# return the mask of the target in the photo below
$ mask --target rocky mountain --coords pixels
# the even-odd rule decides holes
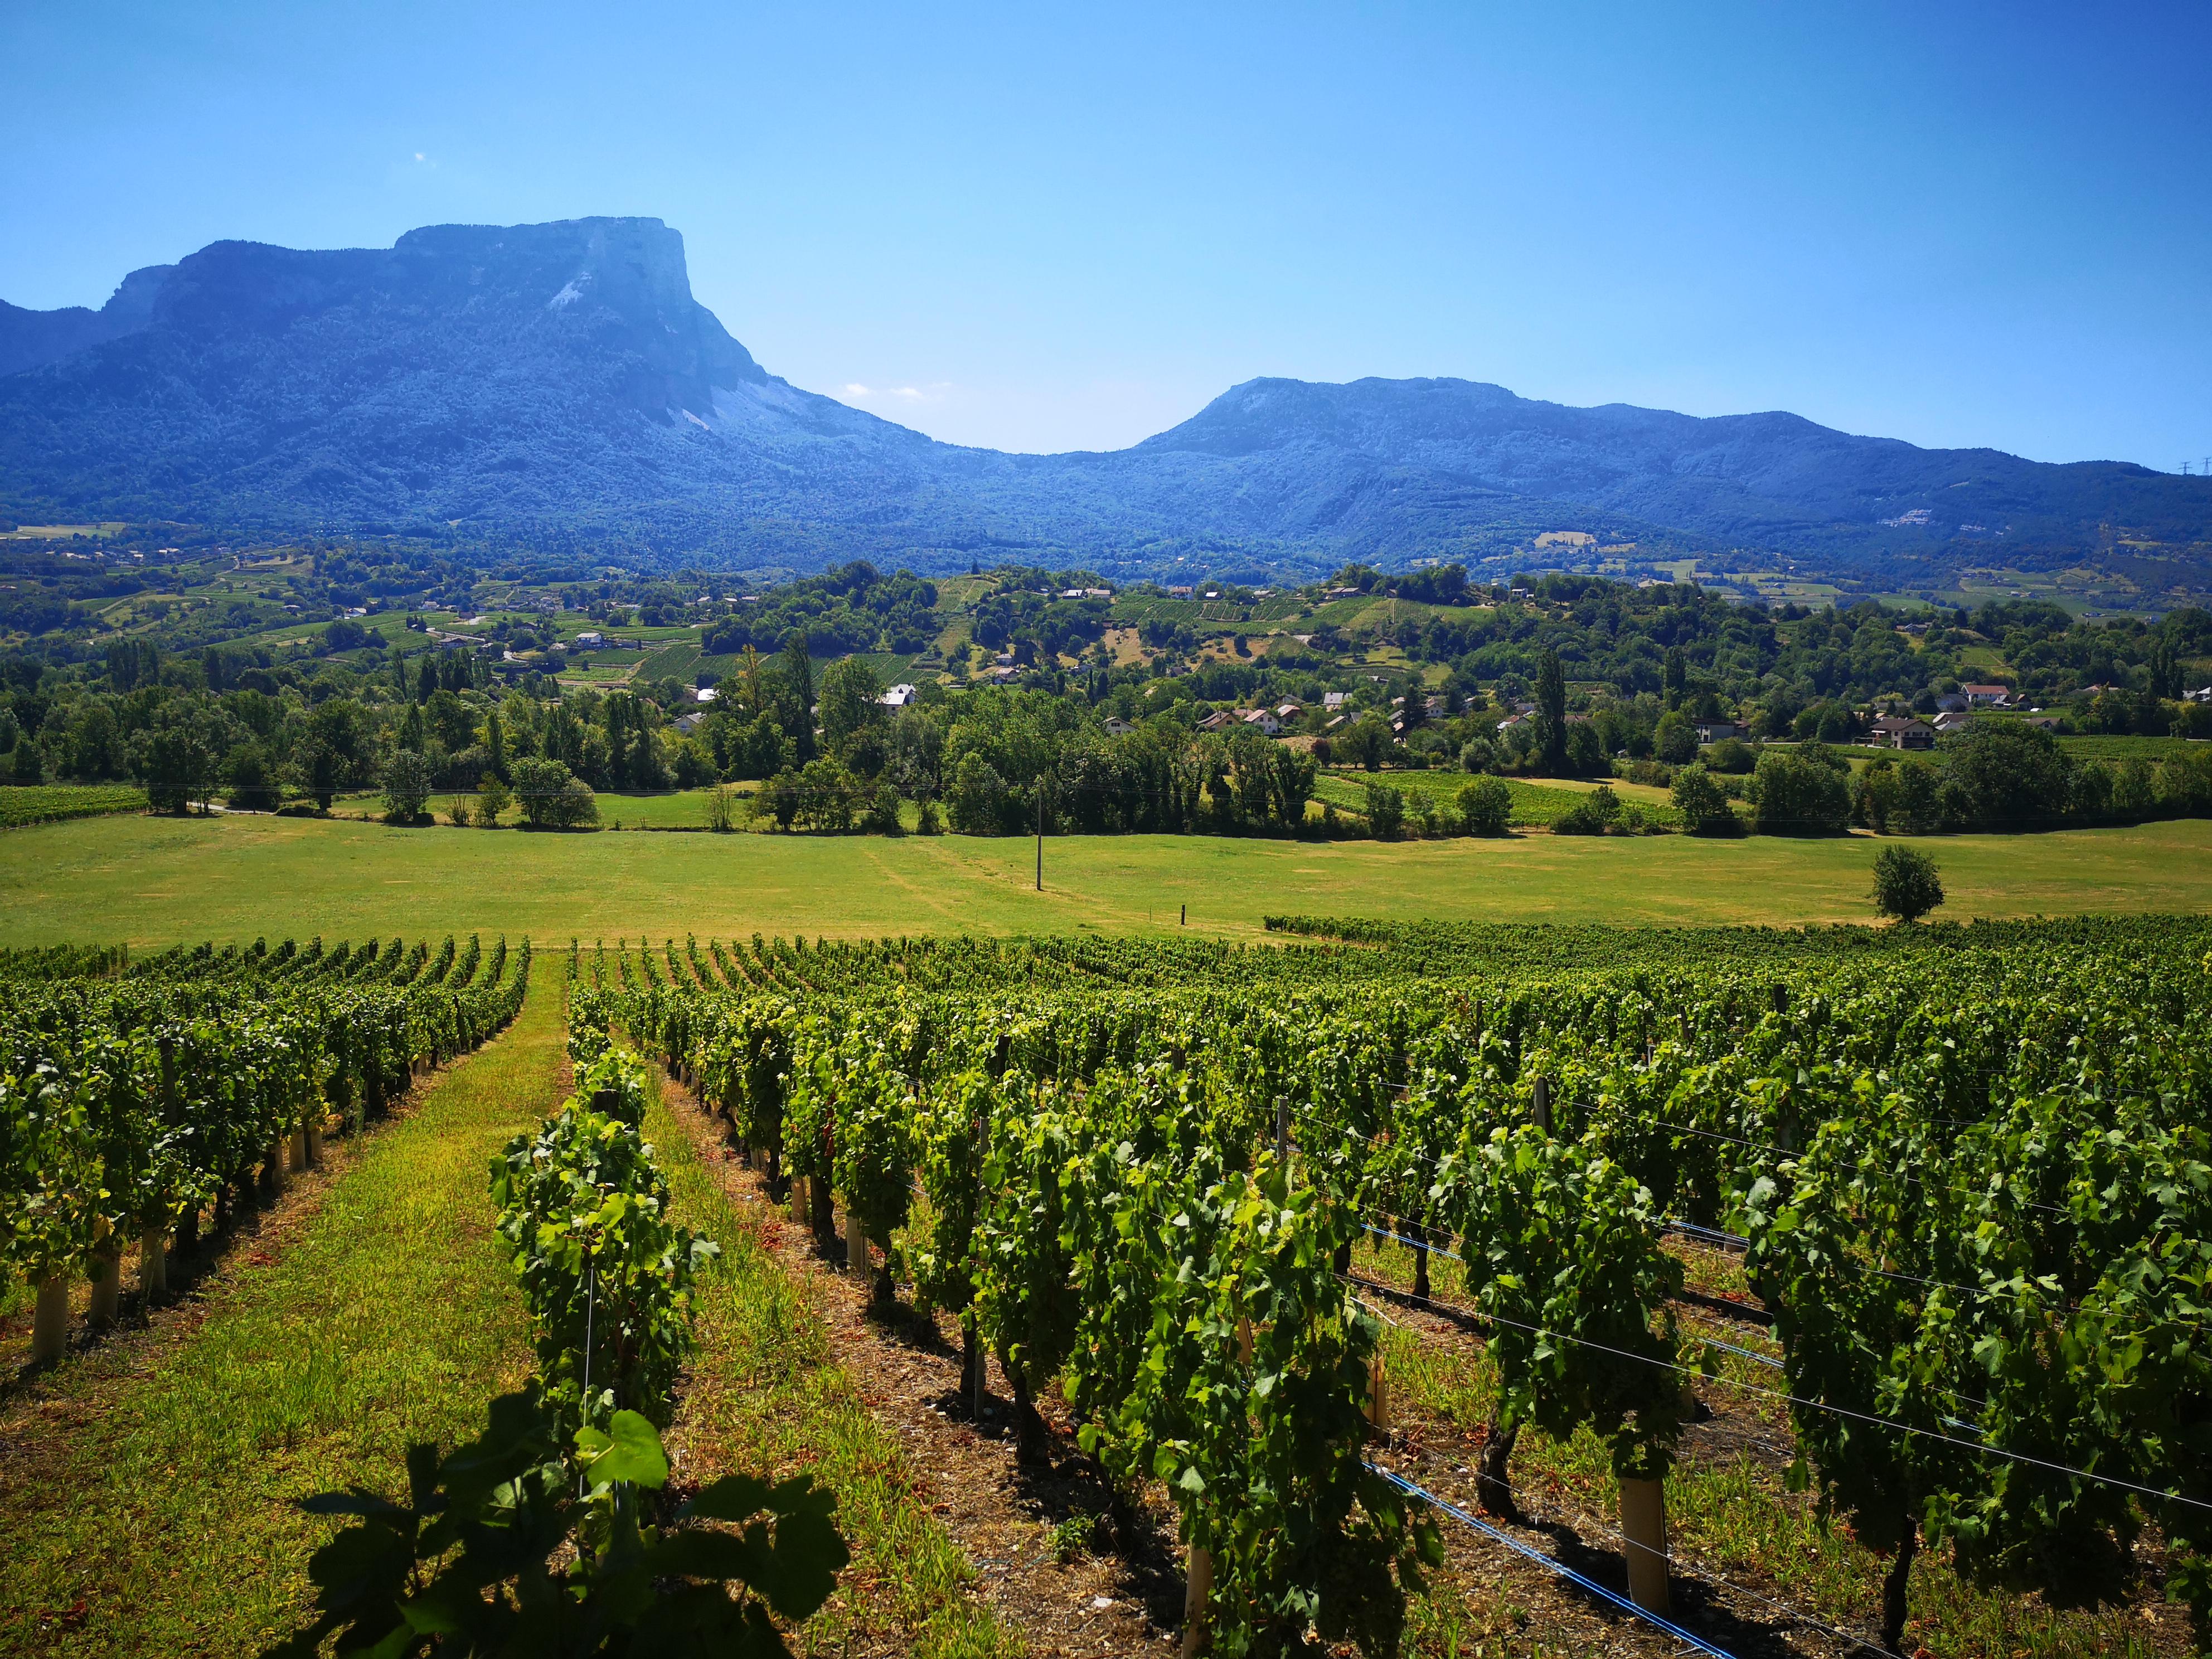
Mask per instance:
[[[1247,382],[1180,425],[1122,452],[1028,457],[945,445],[773,377],[691,296],[681,237],[656,220],[626,217],[509,228],[435,227],[408,233],[390,249],[303,252],[230,241],[131,276],[100,312],[0,310],[0,508],[22,517],[165,517],[264,530],[465,530],[489,539],[608,538],[665,556],[805,565],[861,554],[928,565],[992,550],[1075,556],[1124,570],[1188,551],[1310,566],[1348,557],[1510,559],[1540,530],[1571,527],[1662,550],[1782,551],[1844,568],[2002,540],[2059,556],[2097,547],[2120,525],[2167,542],[2212,541],[2212,483],[2114,462],[2051,466],[1986,450],[1936,451],[1832,431],[1785,413],[1705,419],[1621,405],[1571,409],[1462,380]]]
[[[0,301],[0,377],[58,360],[86,348],[137,331],[150,321],[154,298],[173,266],[145,267],[127,276],[109,301],[97,312],[83,307],[69,307],[46,312],[31,311]]]

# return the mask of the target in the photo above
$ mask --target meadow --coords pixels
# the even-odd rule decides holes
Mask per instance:
[[[1165,836],[1047,838],[1042,892],[1036,891],[1036,846],[1030,839],[535,833],[518,830],[396,829],[369,822],[238,816],[173,819],[136,815],[7,830],[0,867],[0,942],[240,940],[319,932],[337,938],[472,931],[538,939],[786,934],[848,938],[914,933],[1147,933],[1188,927],[1227,938],[1259,939],[1267,914],[1650,925],[1868,923],[1875,837],[1559,839],[1544,835],[1388,844]],[[2194,820],[2020,836],[1965,836],[1917,841],[1941,866],[1949,918],[2212,909],[2212,821]]]

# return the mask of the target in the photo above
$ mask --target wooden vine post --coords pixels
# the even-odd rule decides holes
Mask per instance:
[[[39,1280],[35,1304],[32,1359],[35,1364],[60,1360],[66,1348],[70,1301],[70,1277],[66,1269],[54,1268]]]
[[[1370,1358],[1368,1368],[1368,1387],[1364,1414],[1377,1437],[1387,1440],[1392,1431],[1389,1382],[1383,1356],[1379,1349]]]
[[[1213,1572],[1212,1555],[1209,1548],[1193,1543],[1188,1548],[1184,1629],[1181,1648],[1182,1659],[1191,1659],[1207,1646],[1210,1636],[1208,1609]]]
[[[1668,1566],[1663,1480],[1623,1478],[1620,1480],[1620,1512],[1631,1598],[1640,1608],[1663,1615],[1669,1612]]]
[[[150,1303],[153,1298],[166,1295],[167,1289],[167,1228],[160,1222],[148,1222],[142,1228],[140,1243],[140,1285],[142,1295]]]
[[[99,1224],[100,1235],[93,1248],[90,1267],[91,1293],[87,1321],[94,1329],[112,1327],[118,1315],[121,1269],[121,1242],[102,1218]]]

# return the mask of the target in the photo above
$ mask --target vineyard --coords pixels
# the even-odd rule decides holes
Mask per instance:
[[[404,1092],[414,1074],[473,1049],[513,1019],[528,988],[531,949],[447,939],[437,946],[397,939],[383,943],[179,949],[133,962],[121,950],[70,947],[0,953],[0,1268],[37,1286],[33,1359],[58,1358],[66,1342],[73,1285],[90,1279],[89,1322],[97,1328],[116,1322],[128,1253],[135,1255],[139,1290],[149,1300],[166,1291],[171,1255],[197,1251],[204,1222],[222,1229],[240,1212],[276,1197],[289,1176],[319,1163],[326,1134],[359,1130]]]
[[[458,1187],[526,1322],[529,1376],[453,1402],[481,1431],[414,1445],[398,1490],[344,1486],[307,1502],[325,1541],[283,1601],[270,1651],[831,1651],[871,1636],[864,1580],[920,1536],[823,1462],[725,1448],[701,1471],[686,1391],[781,1386],[699,1334],[726,1345],[732,1277],[834,1260],[878,1329],[928,1328],[951,1380],[927,1431],[1005,1449],[1010,1468],[1079,1471],[1101,1511],[1054,1547],[1104,1551],[1174,1587],[1136,1595],[1148,1639],[1218,1653],[1539,1653],[1644,1634],[1655,1653],[2180,1654],[2212,1636],[2212,921],[2161,917],[1887,928],[1617,930],[1278,917],[1266,945],[1048,938],[571,944],[532,1007],[567,1062],[526,1122]],[[83,946],[0,953],[0,1250],[37,1299],[34,1362],[103,1341],[162,1304],[173,1261],[204,1259],[337,1136],[374,1132],[421,1074],[475,1049],[518,1017],[534,970],[529,945],[452,939],[129,952]],[[676,1133],[745,1172],[752,1212],[684,1210],[706,1176]],[[1466,1622],[1468,1584],[1497,1583],[1488,1626]],[[1527,1640],[1528,1583],[1556,1599]],[[659,1067],[696,1107],[668,1115]]]
[[[1699,1651],[1730,1650],[1675,1619],[1723,1604],[1729,1584],[1673,1542],[1698,1522],[1679,1495],[1708,1488],[1714,1426],[1734,1426],[1813,1521],[1872,1563],[1862,1605],[1824,1613],[1780,1602],[1765,1615],[1802,1633],[1900,1651],[1975,1597],[2031,1598],[2045,1620],[2169,1610],[2168,1637],[2212,1617],[2212,1385],[2203,1333],[2211,1261],[2212,925],[2160,919],[1892,930],[1650,933],[1279,920],[1281,949],[1082,941],[671,944],[574,953],[570,1039],[587,1056],[615,1039],[645,1045],[717,1111],[795,1219],[845,1246],[882,1301],[906,1294],[957,1325],[973,1390],[996,1361],[1032,1448],[1060,1412],[1115,1498],[1117,1526],[1148,1501],[1170,1504],[1188,1565],[1188,1635],[1231,1654],[1324,1643],[1391,1652],[1447,1547],[1519,1547]],[[1532,1494],[1519,1474],[1531,1431],[1551,1446],[1594,1453],[1614,1568],[1584,1573],[1525,1543]],[[1463,1472],[1422,1464],[1404,1430],[1427,1401],[1480,1396],[1480,1459]]]

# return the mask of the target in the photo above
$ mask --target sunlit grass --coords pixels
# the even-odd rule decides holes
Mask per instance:
[[[1261,918],[1284,913],[1416,919],[1675,925],[1869,922],[1875,838],[1517,837],[1400,843],[1318,843],[1200,836],[1052,837],[1044,845],[1044,891],[1036,891],[1035,844],[1024,838],[561,834],[387,828],[380,824],[257,817],[176,819],[129,816],[9,831],[0,871],[0,944],[128,940],[135,945],[283,939],[308,918],[326,938],[420,933],[427,915],[444,931],[538,938],[829,936],[1080,932],[1262,939]],[[2212,820],[2032,836],[1944,837],[1920,843],[1941,866],[1948,918],[2212,909]]]
[[[931,1516],[896,1437],[869,1413],[848,1373],[837,1364],[822,1318],[761,1243],[764,1209],[734,1203],[699,1157],[689,1133],[670,1114],[654,1090],[646,1131],[671,1184],[678,1218],[719,1242],[722,1254],[698,1285],[697,1351],[687,1374],[672,1436],[684,1478],[704,1481],[731,1472],[784,1475],[808,1469],[836,1492],[838,1522],[854,1553],[838,1592],[804,1631],[805,1651],[836,1655],[850,1636],[900,1632],[910,1652],[947,1659],[976,1659],[1019,1651],[1020,1643],[963,1591],[974,1571],[957,1544]]]

